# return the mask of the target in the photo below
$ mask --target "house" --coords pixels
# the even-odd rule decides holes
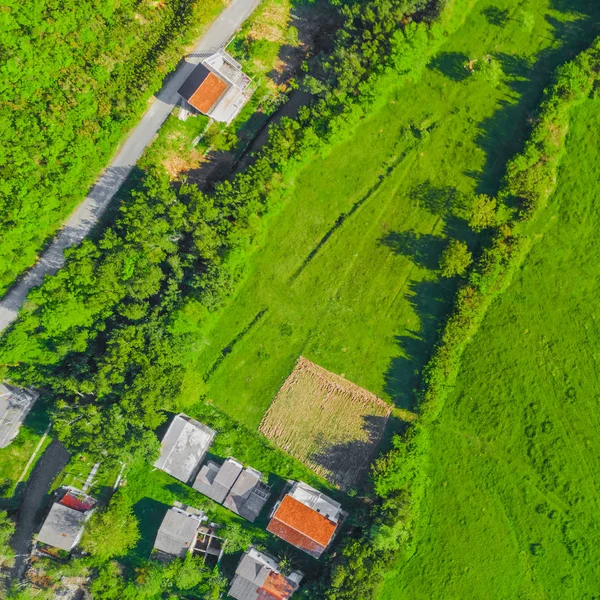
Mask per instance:
[[[262,473],[250,467],[244,469],[242,464],[233,458],[229,458],[221,465],[209,460],[201,469],[193,485],[194,489],[223,505],[237,514],[252,522],[255,520],[270,496],[270,488],[261,481]]]
[[[154,466],[166,472],[184,483],[190,482],[196,475],[203,460],[217,433],[205,425],[184,414],[177,414],[162,439],[160,455]]]
[[[217,121],[229,124],[239,113],[251,96],[250,85],[251,79],[243,73],[241,65],[234,60],[228,53],[221,49],[204,59],[194,70],[180,88],[178,92],[187,104],[186,108],[191,107]]]
[[[0,448],[7,447],[16,436],[22,423],[39,396],[38,392],[15,387],[11,385],[0,383]]]
[[[270,487],[261,482],[262,473],[248,466],[239,476],[233,485],[223,504],[227,508],[246,519],[252,522],[256,519],[270,496]]]
[[[165,562],[175,558],[184,558],[188,552],[192,552],[196,544],[199,529],[206,518],[202,511],[184,505],[177,502],[173,507],[168,510],[159,528],[154,545],[156,557]]]
[[[243,469],[243,465],[233,458],[229,458],[220,466],[212,461],[208,461],[201,469],[193,485],[195,489],[218,503],[222,505],[227,496]]]
[[[53,504],[37,537],[37,548],[45,553],[52,555],[60,555],[60,551],[70,553],[78,544],[83,533],[85,524],[93,512],[96,505],[95,499],[78,490],[68,487],[61,499]]]
[[[277,536],[314,557],[318,559],[330,543],[342,519],[343,514],[340,504],[303,482],[295,482],[281,502],[277,503],[267,530]]]
[[[283,575],[276,560],[269,555],[258,551],[255,547],[250,547],[241,560],[237,568],[228,595],[237,600],[288,600],[298,588],[303,576],[301,572],[295,571],[288,575]]]

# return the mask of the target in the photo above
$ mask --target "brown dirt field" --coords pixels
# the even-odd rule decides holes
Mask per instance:
[[[352,488],[364,474],[383,435],[391,410],[390,406],[373,394],[339,376],[332,373],[304,358],[300,357],[294,369],[282,386],[261,422],[260,431],[280,448],[299,460],[333,484],[344,490]]]

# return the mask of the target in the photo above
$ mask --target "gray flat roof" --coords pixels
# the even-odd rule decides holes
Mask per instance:
[[[214,439],[216,432],[205,425],[183,414],[179,414],[173,420],[161,442],[161,453],[154,465],[164,471],[183,482],[188,483],[196,474],[201,463]]]
[[[270,489],[260,481],[261,473],[249,467],[239,475],[223,505],[237,514],[252,522],[256,519],[262,509],[270,496]]]
[[[87,518],[86,514],[64,505],[58,503],[54,503],[38,535],[38,541],[66,551],[71,551],[79,541],[84,529],[84,525]]]
[[[175,508],[171,508],[167,512],[161,524],[153,547],[164,553],[178,557],[184,557],[193,545],[200,525],[198,518]]]

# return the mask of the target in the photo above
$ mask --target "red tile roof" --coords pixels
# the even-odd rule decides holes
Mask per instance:
[[[271,572],[262,587],[258,592],[257,600],[288,600],[293,593],[294,589],[283,575],[273,572]]]
[[[208,112],[218,99],[226,88],[228,84],[212,72],[208,74],[208,75],[189,99],[188,102],[198,110],[204,113]]]
[[[85,512],[90,509],[93,508],[93,504],[86,502],[81,501],[74,496],[67,492],[60,501],[59,504],[72,508],[81,512]]]
[[[321,514],[288,495],[286,495],[274,515],[266,529],[299,548],[312,553],[321,553],[329,543],[338,525]]]

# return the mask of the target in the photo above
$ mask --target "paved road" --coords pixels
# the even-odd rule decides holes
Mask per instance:
[[[60,471],[67,465],[69,458],[68,451],[55,439],[46,449],[36,464],[22,493],[15,531],[10,543],[17,555],[11,574],[12,581],[17,581],[23,576],[32,547],[33,536],[40,526],[41,509],[44,505],[52,483]]]
[[[232,0],[202,38],[194,49],[167,80],[153,103],[84,200],[70,216],[49,247],[26,275],[0,302],[0,333],[15,320],[31,288],[39,285],[43,282],[44,276],[54,274],[64,263],[63,250],[82,241],[98,221],[102,214],[133,168],[146,147],[151,141],[178,101],[177,90],[204,56],[214,51],[225,44],[257,6],[260,0]]]

